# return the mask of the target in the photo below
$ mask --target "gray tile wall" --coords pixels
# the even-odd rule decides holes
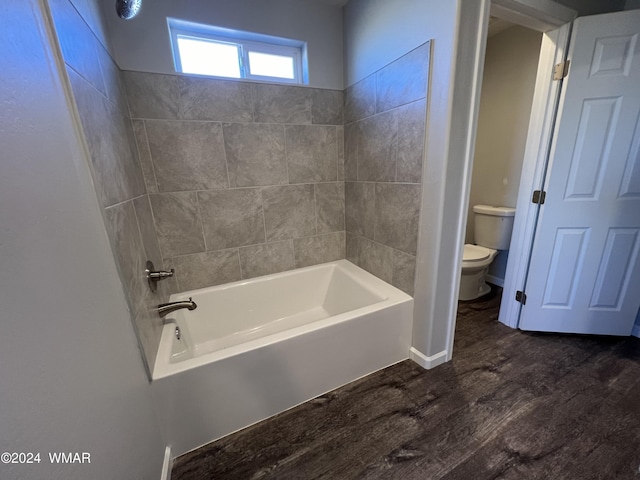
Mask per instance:
[[[310,88],[136,72],[123,72],[139,153],[143,182],[148,190],[161,256],[177,270],[175,288],[181,291],[220,284],[344,258],[346,254],[344,168],[343,92]]]
[[[144,277],[145,262],[148,258],[159,268],[163,268],[163,260],[156,233],[144,172],[151,170],[149,145],[145,144],[139,156],[134,131],[129,112],[121,71],[69,0],[49,0],[58,39],[90,156],[92,174],[98,199],[103,209],[103,216],[127,299],[134,326],[148,370],[153,369],[163,323],[154,309],[157,304],[167,301],[169,293],[168,285],[160,283],[158,293],[151,293]],[[205,182],[216,182],[218,173],[214,166],[202,169]],[[180,182],[179,171],[174,174],[166,173],[174,182]],[[201,165],[194,161],[194,170]]]
[[[430,44],[426,43],[345,90],[345,124],[344,129],[346,258],[413,296],[421,189],[422,162],[425,142],[426,98],[428,86]]]
[[[90,156],[94,183],[146,365],[152,371],[163,323],[153,309],[172,292],[214,285],[344,258],[348,259],[412,295],[425,127],[429,45],[425,44],[343,92],[310,88],[120,71],[107,51],[68,0],[49,0],[59,41]],[[176,278],[159,284],[159,292],[151,294],[143,274],[145,260],[152,260],[158,268],[176,268]]]

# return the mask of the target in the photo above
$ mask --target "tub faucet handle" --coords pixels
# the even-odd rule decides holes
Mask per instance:
[[[175,271],[173,268],[169,271],[160,270],[156,271],[154,266],[152,262],[148,260],[145,266],[145,275],[148,281],[149,286],[152,292],[156,292],[157,288],[157,282],[164,279],[169,278],[174,276]]]

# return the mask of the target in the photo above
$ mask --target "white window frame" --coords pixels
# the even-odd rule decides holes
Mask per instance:
[[[178,44],[179,37],[237,45],[239,50],[240,78],[207,75],[201,74],[204,76],[232,80],[254,80],[272,83],[280,83],[303,84],[308,83],[306,76],[305,55],[306,46],[303,42],[287,39],[205,25],[197,24],[169,18],[168,23],[176,73],[183,73]],[[289,78],[255,75],[250,74],[249,52],[255,52],[289,57],[293,59],[293,70],[294,78]]]

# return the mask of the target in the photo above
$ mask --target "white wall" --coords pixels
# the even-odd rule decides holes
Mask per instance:
[[[437,39],[434,50],[433,67],[439,71],[443,69],[448,71],[451,66],[451,58],[455,36],[455,15],[457,6],[455,1],[419,0],[399,0],[391,2],[387,0],[350,0],[344,10],[345,88],[362,79],[415,48],[431,39]]]
[[[4,0],[0,6],[0,35],[3,65],[10,65],[0,78],[0,128],[3,150],[0,165],[0,300],[2,307],[0,322],[0,452],[40,452],[42,463],[31,465],[0,465],[0,479],[160,478],[164,447],[151,405],[150,392],[87,165],[87,157],[81,146],[60,76],[61,60],[52,50],[50,36],[38,0]],[[91,464],[50,465],[47,452],[90,452]]]
[[[161,73],[175,73],[166,18],[171,17],[206,24],[307,41],[309,64],[309,86],[343,90],[343,73],[342,10],[340,6],[309,0],[191,0],[187,1],[165,0],[144,1],[138,17],[127,21],[121,19],[115,14],[114,2],[108,0],[104,4],[107,24],[115,60],[121,69]]]

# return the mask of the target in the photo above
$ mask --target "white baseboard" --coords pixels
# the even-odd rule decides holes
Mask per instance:
[[[492,284],[496,285],[500,287],[504,287],[504,278],[502,278],[488,274],[487,274],[485,278],[486,281]]]
[[[426,369],[430,369],[435,367],[447,361],[447,352],[448,351],[444,350],[432,356],[427,356],[413,347],[410,347],[410,359],[419,365]]]
[[[168,445],[165,449],[165,453],[163,463],[162,471],[160,480],[171,480],[171,470],[172,464],[171,451],[171,447]]]
[[[631,335],[636,337],[640,338],[640,324],[635,324],[632,330]]]

